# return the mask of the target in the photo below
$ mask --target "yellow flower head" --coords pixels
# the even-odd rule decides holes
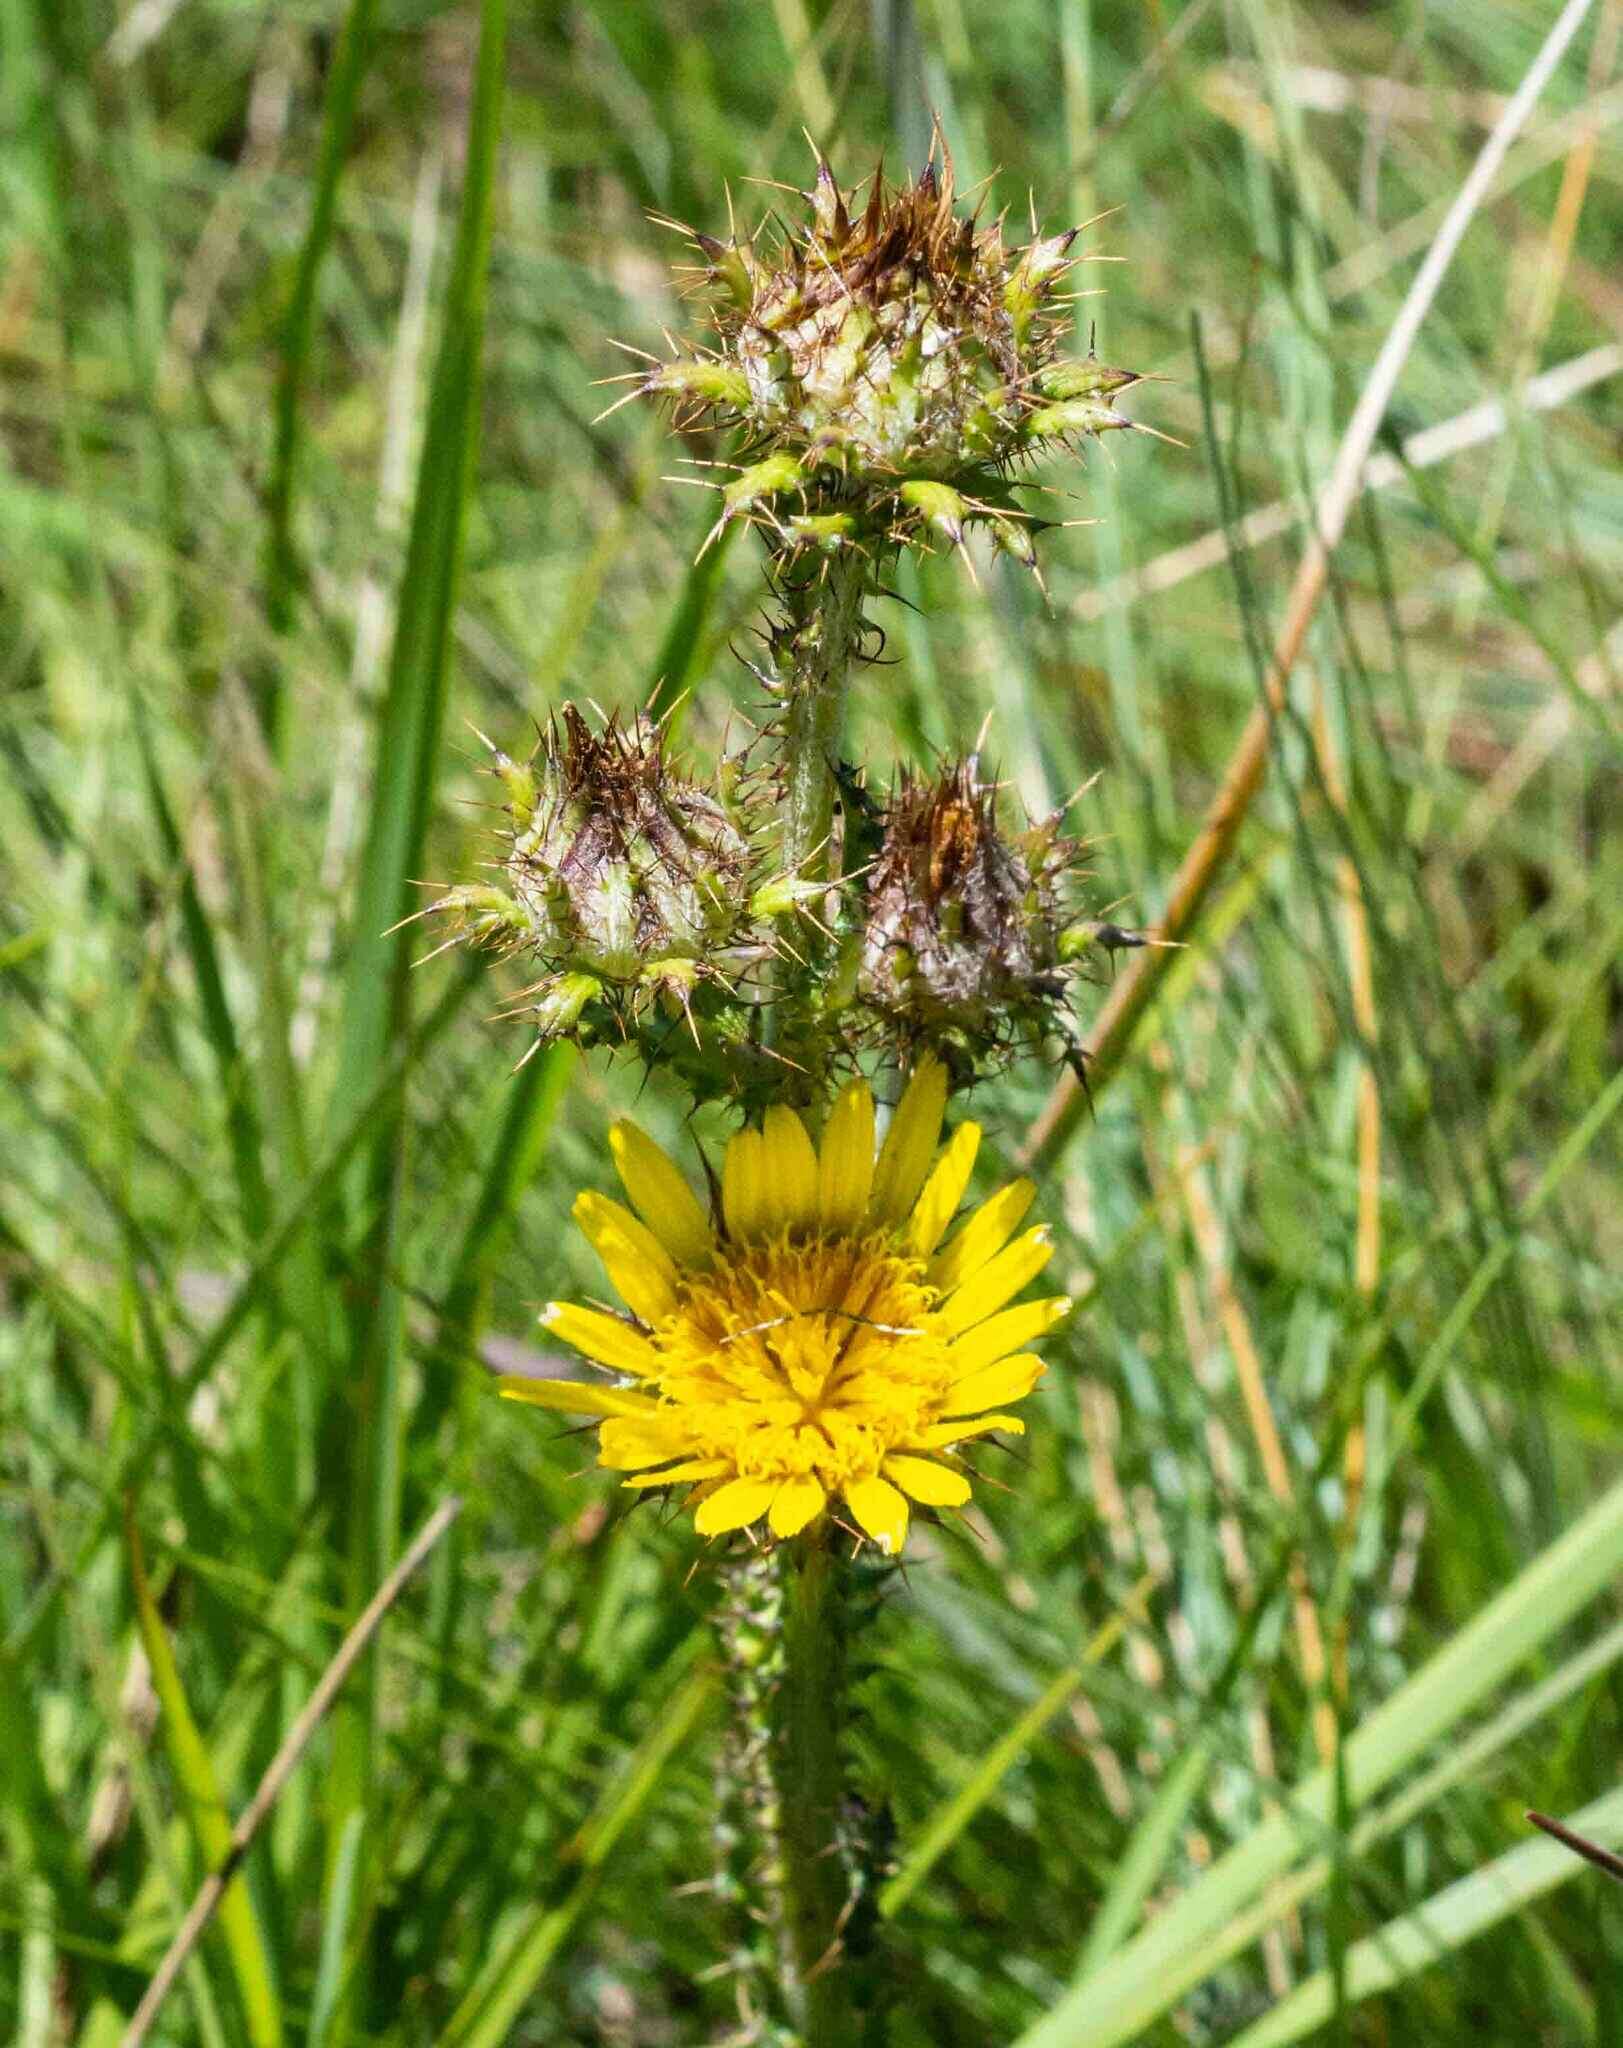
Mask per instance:
[[[954,1455],[968,1439],[1024,1426],[999,1408],[1028,1394],[1045,1368],[1026,1348],[1069,1310],[1064,1296],[1008,1306],[1052,1256],[1048,1229],[1018,1230],[1035,1192],[1029,1180],[1012,1182],[947,1235],[971,1173],[981,1131],[963,1123],[936,1157],[946,1097],[944,1069],[927,1060],[909,1084],[876,1157],[874,1100],[866,1082],[852,1081],[833,1106],[818,1149],[795,1111],[779,1106],[730,1141],[723,1165],[720,1216],[713,1222],[671,1160],[633,1123],[615,1125],[610,1144],[631,1207],[584,1192],[573,1209],[631,1315],[554,1302],[541,1319],[554,1334],[620,1377],[620,1385],[504,1378],[502,1393],[535,1405],[601,1418],[598,1459],[637,1489],[686,1485],[699,1533],[715,1536],[764,1521],[774,1537],[792,1537],[838,1501],[858,1528],[893,1555],[905,1544],[910,1500],[932,1507],[962,1506],[972,1490]]]

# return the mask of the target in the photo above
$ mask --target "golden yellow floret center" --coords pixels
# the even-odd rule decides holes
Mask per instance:
[[[924,1281],[922,1262],[897,1254],[893,1234],[886,1232],[865,1237],[781,1238],[723,1253],[708,1272],[686,1275],[675,1307],[650,1333],[660,1366],[649,1387],[666,1405],[664,1421],[681,1425],[688,1455],[725,1458],[742,1477],[815,1476],[829,1489],[878,1470],[887,1452],[935,1420],[952,1378],[948,1344],[933,1328],[937,1292]]]

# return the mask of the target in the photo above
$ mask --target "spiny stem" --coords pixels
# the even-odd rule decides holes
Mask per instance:
[[[829,559],[817,580],[786,589],[787,618],[774,634],[774,658],[787,695],[781,736],[785,794],[783,853],[787,871],[815,878],[826,873],[836,787],[835,768],[843,727],[845,702],[870,566],[866,557],[851,548]]]
[[[805,2048],[848,2048],[858,2037],[851,1997],[852,1973],[843,1966],[843,1930],[851,1896],[851,1880],[840,1832],[844,1792],[842,1741],[846,1683],[842,1574],[826,1528],[781,1547],[783,1668],[776,1695],[770,1760],[777,1791],[779,1871],[792,2001]]]

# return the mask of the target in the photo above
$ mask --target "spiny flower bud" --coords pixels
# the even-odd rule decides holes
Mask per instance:
[[[495,748],[495,770],[508,792],[509,843],[501,861],[502,883],[455,888],[431,908],[459,914],[470,941],[505,952],[528,952],[541,963],[544,974],[527,992],[542,1039],[575,1033],[589,1043],[611,1021],[621,1037],[641,1030],[654,1010],[673,1008],[694,1025],[695,1007],[706,992],[732,999],[735,979],[769,954],[775,897],[757,905],[763,878],[743,798],[730,806],[671,766],[659,726],[642,715],[625,726],[614,716],[596,733],[572,705],[545,731],[531,760],[522,766]]]
[[[1057,1032],[1074,1051],[1076,1034],[1067,999],[1075,947],[1064,900],[1083,848],[1057,831],[1061,812],[1011,835],[999,829],[996,786],[979,780],[978,756],[969,756],[926,782],[905,774],[881,812],[881,842],[868,879],[858,994],[886,1031],[934,1048],[965,1081],[994,1068],[1019,1049],[1032,1049]]]
[[[860,209],[821,159],[804,221],[725,242],[694,233],[711,302],[715,344],[636,374],[637,390],[671,398],[679,427],[707,418],[740,431],[738,474],[724,486],[717,530],[739,517],[760,525],[780,553],[940,540],[957,547],[977,521],[1016,559],[1034,565],[1029,516],[1013,498],[1010,471],[1047,445],[1134,426],[1112,402],[1138,375],[1058,355],[1070,319],[1059,294],[1078,229],[1010,248],[1000,219],[985,227],[955,214],[952,161],[938,132],[918,179],[892,188],[877,171]]]

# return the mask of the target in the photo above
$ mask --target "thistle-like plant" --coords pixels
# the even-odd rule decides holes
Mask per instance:
[[[1047,1230],[1024,1226],[1034,1187],[1015,1181],[963,1213],[980,1132],[974,1122],[943,1129],[951,1095],[1023,1052],[1080,1052],[1070,1002],[1079,965],[1099,936],[1074,901],[1082,850],[1053,817],[1009,826],[974,754],[927,777],[902,770],[884,801],[841,756],[845,703],[889,564],[900,548],[965,547],[978,528],[1015,561],[1034,567],[1038,521],[1017,497],[1032,457],[1132,424],[1113,403],[1136,377],[1063,352],[1075,231],[1018,245],[956,210],[951,164],[939,143],[918,178],[893,188],[877,172],[860,206],[820,159],[804,219],[721,241],[694,235],[713,334],[636,373],[633,394],[669,399],[681,428],[716,427],[733,437],[717,529],[744,522],[763,537],[772,606],[759,668],[771,712],[747,759],[723,759],[712,778],[678,765],[646,719],[594,728],[568,708],[524,767],[498,753],[509,827],[495,877],[439,899],[470,940],[521,955],[537,972],[523,996],[541,1036],[623,1044],[674,1073],[695,1104],[731,1100],[743,1120],[699,1186],[630,1122],[610,1142],[627,1203],[585,1192],[574,1210],[624,1308],[551,1303],[544,1322],[586,1361],[579,1377],[508,1381],[511,1397],[596,1423],[599,1460],[633,1493],[689,1506],[700,1536],[782,1556],[777,1596],[762,1599],[757,1565],[729,1633],[746,1781],[727,1811],[759,1830],[757,1857],[730,1839],[723,1860],[731,1890],[758,1873],[782,1967],[771,2020],[806,2048],[860,2039],[875,2007],[866,1927],[878,1852],[845,1792],[843,1730],[851,1546],[895,1558],[915,1525],[966,1505],[985,1444],[1023,1428],[1016,1407],[1045,1370],[1032,1349],[1069,1308],[1063,1295],[1021,1299],[1051,1257]],[[887,1130],[877,1100],[900,1068],[907,1077]]]

